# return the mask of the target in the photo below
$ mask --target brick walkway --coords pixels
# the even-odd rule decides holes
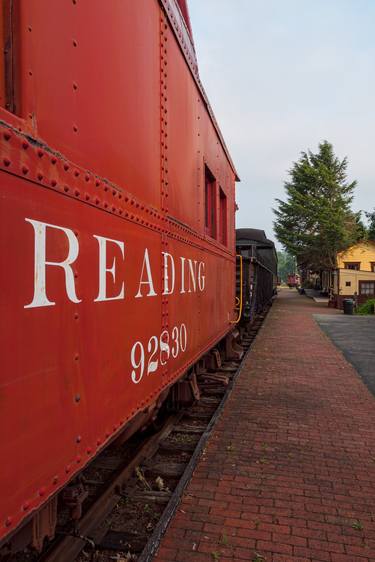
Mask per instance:
[[[354,370],[320,330],[311,316],[314,312],[331,312],[295,292],[283,290],[276,301],[254,346],[197,467],[180,506],[163,539],[155,561],[231,562],[235,561],[278,562],[356,562],[375,561],[375,401]]]

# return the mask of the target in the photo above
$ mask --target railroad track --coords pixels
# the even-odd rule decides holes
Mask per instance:
[[[189,480],[216,421],[231,391],[235,378],[239,374],[245,355],[242,360],[224,362],[218,370],[200,375],[199,384],[201,399],[185,410],[165,415],[160,429],[153,433],[143,434],[142,443],[137,435],[121,446],[112,445],[94,460],[83,473],[81,480],[89,494],[83,504],[83,515],[72,525],[70,517],[59,522],[57,539],[40,556],[30,555],[12,558],[10,562],[28,561],[33,562],[108,562],[112,560],[147,562],[151,560],[158,547],[161,538],[179,503],[183,491]],[[245,352],[249,349],[265,317],[260,315],[242,341]]]

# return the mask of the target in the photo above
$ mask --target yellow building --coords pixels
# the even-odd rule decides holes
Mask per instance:
[[[344,298],[354,298],[357,304],[361,304],[370,298],[375,298],[375,241],[371,240],[360,242],[345,251],[337,255],[337,269],[330,274],[326,282],[330,284],[330,301],[337,307],[342,308],[342,302]]]

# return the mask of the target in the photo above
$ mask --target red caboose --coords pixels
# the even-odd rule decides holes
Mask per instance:
[[[0,539],[6,540],[25,522],[45,517],[54,521],[56,493],[126,426],[132,432],[156,412],[168,388],[231,329],[235,296],[234,188],[236,173],[202,87],[199,78],[185,0],[54,0],[5,1],[1,19],[0,95],[1,237],[1,323],[0,426],[2,462],[0,469]],[[29,539],[39,548],[44,536],[43,525],[29,525]]]

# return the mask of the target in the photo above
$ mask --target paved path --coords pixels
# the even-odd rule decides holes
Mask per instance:
[[[353,365],[373,394],[375,395],[375,316],[335,315],[326,315],[314,315],[314,316],[321,328],[333,342],[343,353],[347,360]]]
[[[375,561],[375,400],[354,369],[323,333],[313,318],[314,312],[324,313],[326,308],[295,292],[282,291],[270,313],[211,437],[177,512],[168,529],[155,560],[187,562],[231,562],[235,561],[274,562],[356,562]]]

